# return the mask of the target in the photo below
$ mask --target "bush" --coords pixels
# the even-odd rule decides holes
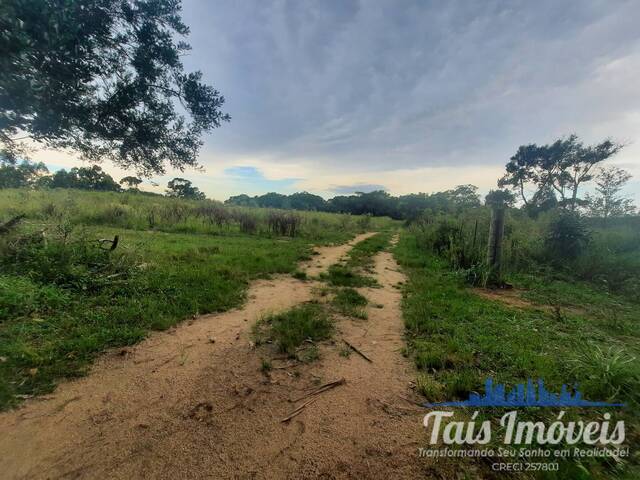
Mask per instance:
[[[580,256],[584,251],[590,240],[590,233],[586,225],[578,214],[563,212],[555,219],[550,224],[545,239],[545,245],[548,257],[555,263],[562,264],[568,260],[572,260]]]
[[[275,211],[271,211],[268,215],[267,220],[269,230],[275,235],[295,237],[299,229],[301,222],[301,218],[298,214]]]

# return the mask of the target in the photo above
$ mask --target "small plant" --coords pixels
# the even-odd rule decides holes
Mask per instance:
[[[299,270],[297,270],[291,275],[295,278],[299,280],[305,280],[307,279],[307,275],[306,272]]]
[[[631,355],[622,348],[613,346],[604,349],[597,345],[591,345],[582,352],[578,357],[573,360],[573,373],[578,378],[582,378],[582,385],[585,391],[595,399],[611,401],[626,399],[637,403],[640,399],[640,371],[635,357]]]
[[[339,353],[339,354],[341,357],[348,358],[352,353],[352,352],[351,348],[346,345],[344,345],[340,348]]]
[[[320,355],[317,346],[313,345],[305,348],[298,352],[297,357],[298,360],[303,363],[311,363],[319,359]]]
[[[266,373],[270,372],[273,368],[271,361],[267,359],[262,359],[261,362],[260,372]]]
[[[443,390],[442,385],[438,382],[431,376],[427,374],[419,374],[416,379],[416,388],[417,392],[424,396],[428,401],[432,402],[436,402],[442,400],[443,396]]]
[[[364,276],[357,273],[352,269],[346,266],[337,264],[329,267],[327,274],[322,277],[326,278],[331,285],[335,286],[354,287],[373,286],[378,283],[373,278]]]
[[[353,288],[344,288],[339,290],[338,290],[332,301],[332,303],[340,313],[349,316],[362,319],[366,319],[367,315],[363,308],[368,302],[366,298]]]
[[[315,341],[329,338],[333,331],[333,324],[330,318],[321,305],[313,303],[306,303],[279,314],[269,316],[260,321],[254,328],[254,335],[257,341],[263,342],[265,334],[275,342],[281,352],[294,356],[297,348],[307,340]]]

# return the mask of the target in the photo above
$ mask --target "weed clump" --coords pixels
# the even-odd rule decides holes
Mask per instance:
[[[321,305],[313,303],[306,303],[281,313],[265,317],[254,326],[254,335],[257,343],[263,343],[267,341],[273,341],[281,352],[294,357],[297,350],[307,339],[313,342],[329,338],[333,332],[333,323],[330,317]]]
[[[367,315],[364,309],[368,302],[367,299],[356,290],[352,288],[343,288],[338,290],[333,299],[332,303],[341,314],[355,318],[366,319]]]
[[[351,268],[347,266],[337,264],[329,267],[328,272],[320,277],[327,280],[332,286],[351,287],[358,287],[373,286],[377,284],[375,279],[357,273]]]

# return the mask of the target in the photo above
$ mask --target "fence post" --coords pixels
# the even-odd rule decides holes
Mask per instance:
[[[489,271],[488,284],[493,285],[501,285],[502,248],[504,234],[505,212],[505,206],[493,204],[492,207],[491,219],[487,253],[487,264]]]

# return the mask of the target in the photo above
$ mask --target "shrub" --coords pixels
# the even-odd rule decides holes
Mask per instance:
[[[589,242],[590,238],[590,232],[579,215],[567,212],[563,212],[550,223],[545,239],[545,245],[549,258],[555,263],[563,263],[567,260],[571,260],[580,256]]]
[[[258,226],[258,221],[256,217],[248,213],[244,212],[235,212],[235,219],[239,224],[240,232],[250,234],[256,234]]]
[[[297,214],[274,211],[268,213],[267,221],[269,230],[274,234],[282,236],[286,236],[295,237],[301,223],[301,217]]]

